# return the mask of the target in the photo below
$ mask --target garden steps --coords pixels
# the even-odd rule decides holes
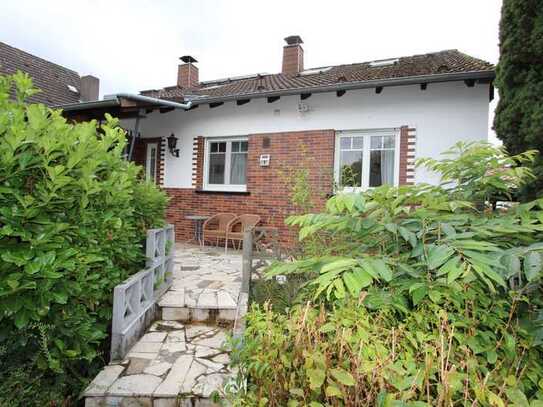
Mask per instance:
[[[228,370],[229,354],[222,348],[229,330],[220,327],[200,324],[185,325],[175,321],[156,321],[149,330],[133,347],[124,360],[107,366],[95,379],[85,391],[86,407],[121,406],[169,407],[180,406],[215,406],[210,398],[213,392],[221,390],[223,382],[233,373]]]
[[[160,320],[155,321],[132,347],[122,361],[115,362],[105,367],[84,392],[85,407],[189,407],[200,407],[215,406],[211,399],[212,392],[221,390],[224,382],[234,373],[228,369],[229,355],[224,348],[224,342],[246,307],[246,297],[240,296],[241,282],[241,254],[235,251],[225,254],[221,249],[192,247],[176,244],[172,286],[157,302]]]

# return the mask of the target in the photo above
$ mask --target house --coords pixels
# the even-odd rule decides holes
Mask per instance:
[[[10,75],[15,73],[19,70],[28,74],[33,80],[34,86],[42,91],[27,100],[32,103],[42,103],[46,105],[51,106],[69,103],[77,103],[81,101],[88,101],[97,100],[99,96],[99,79],[90,75],[80,77],[78,73],[72,70],[33,55],[4,43],[0,41],[0,74],[6,75]]]
[[[193,234],[193,226],[187,215],[210,215],[220,212],[261,214],[265,224],[279,228],[283,241],[293,237],[284,224],[284,218],[295,211],[290,199],[289,174],[304,166],[308,172],[308,186],[312,189],[317,211],[334,190],[334,186],[349,190],[365,189],[384,184],[437,183],[436,175],[414,166],[416,157],[435,157],[458,141],[487,140],[489,103],[493,96],[494,65],[455,50],[451,50],[361,63],[305,69],[303,40],[298,35],[285,38],[281,73],[259,74],[200,82],[197,60],[190,56],[181,57],[175,85],[162,89],[142,91],[139,95],[120,94],[103,101],[63,106],[66,116],[79,120],[101,116],[106,110],[120,116],[125,129],[134,130],[131,158],[145,166],[146,176],[161,186],[171,198],[168,213],[169,221],[175,224],[178,239],[187,239]]]

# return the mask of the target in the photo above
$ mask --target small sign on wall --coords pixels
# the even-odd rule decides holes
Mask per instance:
[[[270,162],[270,154],[261,154],[259,158],[259,163],[261,167],[265,167],[269,166]]]

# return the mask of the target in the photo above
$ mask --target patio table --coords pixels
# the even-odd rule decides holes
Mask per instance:
[[[197,215],[190,215],[185,217],[185,219],[192,220],[194,225],[194,237],[187,242],[188,243],[193,241],[198,243],[202,247],[204,243],[203,238],[203,225],[205,221],[209,218],[209,216]]]

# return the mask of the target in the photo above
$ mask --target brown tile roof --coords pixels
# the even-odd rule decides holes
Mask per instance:
[[[76,72],[56,64],[0,42],[0,74],[12,74],[19,70],[28,73],[32,78],[35,86],[43,91],[29,98],[29,101],[35,103],[43,103],[50,106],[59,104],[79,102],[79,92],[74,92],[69,89],[68,84],[79,90],[80,88],[80,75]]]
[[[382,66],[372,66],[372,62],[357,63],[337,66],[307,69],[301,74],[288,75],[280,73],[276,74],[261,74],[243,78],[233,78],[214,81],[201,82],[199,89],[182,89],[176,86],[167,87],[159,90],[151,90],[141,91],[143,95],[165,99],[178,100],[195,98],[200,103],[213,99],[228,98],[239,98],[253,96],[267,92],[278,91],[300,90],[300,94],[305,89],[324,86],[330,86],[332,90],[342,84],[353,84],[376,80],[389,80],[412,77],[432,75],[477,72],[488,72],[488,76],[492,77],[494,72],[494,66],[487,62],[470,56],[456,50],[447,50],[439,52],[396,58],[394,64]]]

